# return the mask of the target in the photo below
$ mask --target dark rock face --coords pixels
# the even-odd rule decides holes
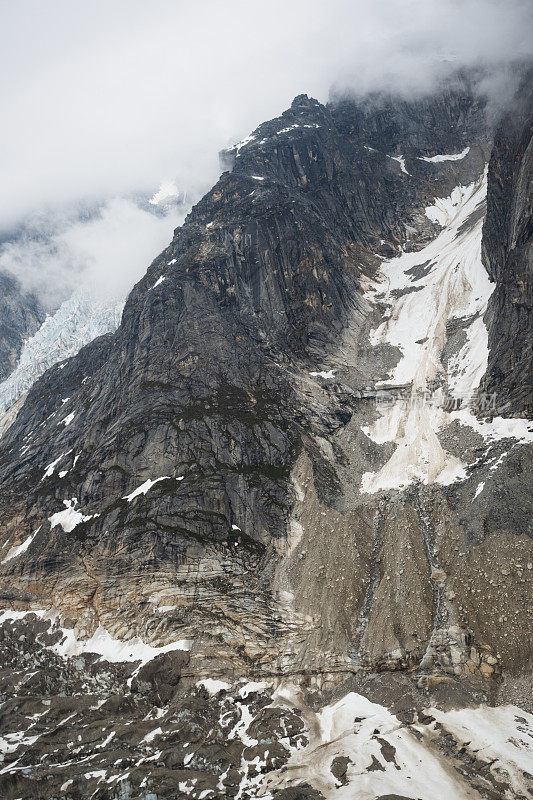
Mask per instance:
[[[397,97],[383,94],[371,95],[358,102],[355,108],[352,100],[337,99],[334,106],[334,114],[341,119],[343,131],[377,150],[397,155],[403,155],[413,161],[422,155],[431,157],[439,154],[456,153],[474,144],[489,143],[483,102],[473,93],[469,80],[465,77],[457,76],[456,85],[447,87],[428,103],[427,99],[413,100],[402,100]],[[427,174],[435,178],[435,173],[426,166]],[[440,173],[437,179],[442,180],[444,176]]]
[[[362,475],[380,470],[398,450],[398,442],[368,435],[400,347],[375,344],[371,334],[398,309],[377,299],[373,288],[382,260],[417,251],[441,232],[424,210],[457,186],[480,183],[490,146],[482,108],[464,81],[451,92],[411,103],[382,98],[324,106],[305,96],[222,156],[229,169],[195,208],[131,293],[117,333],[99,338],[37,381],[0,443],[1,604],[15,610],[48,609],[78,641],[107,632],[117,640],[166,646],[184,639],[189,647],[156,654],[149,661],[109,663],[95,652],[65,657],[60,647],[68,634],[42,615],[7,618],[0,630],[4,669],[0,672],[1,712],[10,747],[0,771],[0,794],[10,799],[44,797],[252,798],[265,788],[276,798],[320,798],[371,774],[377,796],[402,798],[414,784],[420,761],[402,785],[399,753],[404,735],[414,749],[423,738],[457,783],[456,794],[470,791],[511,798],[527,779],[459,739],[424,708],[474,705],[499,697],[523,704],[531,658],[529,585],[533,559],[526,480],[531,451],[520,441],[490,440],[455,421],[439,434],[448,451],[464,460],[465,474],[457,483],[417,482],[372,494],[361,491]],[[317,709],[353,691],[364,705],[327,730]],[[466,339],[464,319],[455,318],[442,328],[442,364],[449,364]],[[395,290],[394,301],[416,295],[436,264],[422,258],[406,273],[414,285]],[[494,156],[488,202],[494,222],[497,205],[515,202],[495,178]],[[481,226],[482,201],[457,232],[456,239]],[[486,223],[485,254],[500,248],[501,230]],[[511,337],[503,305],[498,316],[491,306],[491,337],[496,341],[498,325]],[[495,272],[498,291],[508,299],[505,275]],[[364,706],[367,697],[385,706],[379,712]],[[512,720],[526,737],[529,722]],[[488,379],[507,390],[489,366]],[[522,187],[512,167],[509,180]],[[299,684],[283,695],[287,681]]]
[[[156,656],[153,660],[144,665],[137,674],[132,685],[133,690],[146,694],[153,692],[161,705],[167,704],[175,694],[181,677],[183,667],[189,663],[189,657],[187,652],[178,650]]]
[[[37,298],[32,294],[23,293],[16,279],[8,275],[0,273],[0,382],[8,376],[15,366],[21,351],[25,339],[34,334],[44,320],[45,312],[41,307]]]
[[[511,110],[502,121],[496,133],[494,147],[489,166],[487,212],[483,233],[483,257],[488,273],[496,283],[487,314],[490,354],[484,389],[497,394],[499,407],[504,414],[533,414],[533,343],[531,335],[533,300],[533,206],[532,185],[533,163],[533,92],[530,72],[516,98]]]
[[[368,312],[360,285],[376,268],[375,252],[394,253],[402,243],[412,246],[430,236],[433,228],[420,210],[444,187],[404,173],[397,161],[372,146],[416,148],[428,114],[438,124],[443,145],[451,145],[457,121],[456,107],[428,99],[393,137],[379,112],[375,126],[362,122],[357,107],[346,103],[328,108],[302,95],[282,116],[259,127],[247,144],[235,150],[233,167],[201,201],[131,293],[117,335],[95,341],[62,369],[55,367],[36,383],[22,411],[3,439],[1,508],[7,532],[22,524],[28,536],[44,521],[44,527],[27,554],[37,558],[38,584],[27,559],[18,579],[4,589],[5,600],[29,601],[37,584],[46,597],[55,584],[54,595],[64,607],[79,606],[79,596],[100,598],[74,614],[80,630],[91,630],[97,619],[113,627],[117,601],[132,623],[150,637],[179,626],[185,635],[198,630],[207,638],[220,636],[229,644],[216,645],[216,660],[222,667],[227,649],[233,659],[245,617],[253,627],[259,619],[259,645],[244,644],[240,655],[255,662],[261,650],[286,635],[286,621],[271,593],[275,554],[284,551],[294,493],[290,473],[302,451],[311,448],[318,495],[329,505],[339,493],[338,478],[308,433],[328,435],[346,425],[353,413],[353,388],[338,386],[334,404],[324,397],[309,404],[309,377],[303,397],[296,376],[328,356],[354,316],[360,326]],[[174,577],[160,586],[161,597],[175,593],[178,578],[185,607],[161,620],[141,612],[151,594],[148,575],[168,569]],[[464,174],[479,174],[478,155],[487,135],[480,127],[480,109],[471,102],[457,147],[470,140],[474,155],[460,164]],[[103,577],[117,557],[116,568],[123,573],[127,564],[138,563],[145,588],[120,589]],[[85,518],[70,535],[47,520],[74,497]],[[56,582],[55,574],[69,572],[73,553],[83,555],[74,593]],[[144,481],[169,476],[130,503],[124,497]],[[371,132],[371,147],[361,137],[366,126]],[[412,169],[427,170],[427,163],[413,160]],[[200,581],[206,602],[195,601]],[[369,377],[358,367],[356,383]],[[214,552],[217,568],[207,569]],[[223,620],[211,610],[223,608]],[[42,475],[59,458],[50,475]]]

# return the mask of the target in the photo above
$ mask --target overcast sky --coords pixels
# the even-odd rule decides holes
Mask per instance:
[[[260,122],[281,112],[296,94],[306,92],[326,102],[331,84],[338,84],[357,92],[394,85],[408,91],[421,91],[452,60],[456,65],[500,61],[526,56],[532,40],[531,3],[518,0],[292,0],[223,0],[89,0],[3,0],[0,4],[0,60],[3,79],[0,100],[0,157],[1,163],[0,224],[3,228],[44,205],[138,191],[154,191],[162,180],[177,179],[180,188],[209,186],[218,175],[218,148],[246,134]]]

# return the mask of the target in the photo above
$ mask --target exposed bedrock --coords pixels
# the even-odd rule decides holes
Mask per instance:
[[[371,293],[382,262],[435,241],[443,225],[424,212],[458,185],[480,183],[490,143],[481,105],[464,84],[447,96],[387,108],[388,100],[362,107],[346,102],[325,106],[301,95],[280,118],[265,123],[224,157],[231,168],[194,209],[130,294],[118,332],[94,341],[64,365],[53,367],[32,388],[20,412],[3,437],[0,456],[1,600],[6,607],[56,608],[66,626],[84,639],[101,626],[116,637],[165,644],[180,638],[193,641],[186,675],[301,676],[327,684],[357,670],[412,670],[422,682],[461,679],[481,686],[502,671],[522,673],[528,669],[528,589],[533,559],[527,534],[527,445],[512,438],[496,484],[489,469],[505,451],[501,438],[491,443],[458,424],[453,445],[466,464],[461,481],[447,485],[417,483],[371,494],[360,491],[364,473],[377,473],[396,451],[396,442],[375,440],[363,431],[380,419],[375,400],[402,353],[389,343],[370,344],[370,335],[388,315],[388,305]],[[412,279],[427,275],[428,265],[419,264]],[[444,321],[437,332],[446,341]]]
[[[34,294],[24,291],[17,280],[12,276],[0,271],[0,381],[4,380],[13,369],[20,355],[25,339],[34,333],[45,318],[45,313],[38,299]]]
[[[497,129],[488,175],[489,185],[487,211],[483,235],[483,257],[489,275],[496,283],[486,318],[489,331],[490,351],[487,373],[483,384],[486,391],[497,394],[499,408],[508,416],[523,414],[531,417],[533,413],[533,345],[531,336],[533,299],[533,201],[532,186],[533,164],[533,103],[532,72],[530,71],[509,110]]]

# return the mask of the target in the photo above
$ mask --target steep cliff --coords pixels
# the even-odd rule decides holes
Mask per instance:
[[[496,283],[487,314],[490,349],[487,373],[484,383],[485,391],[497,393],[499,406],[506,415],[525,413],[530,417],[533,412],[533,345],[531,335],[531,319],[533,304],[533,222],[532,178],[533,170],[533,90],[530,72],[497,131],[488,174],[489,187],[486,219],[483,236],[483,257],[488,273]]]
[[[346,425],[358,407],[357,393],[378,377],[388,348],[378,348],[379,360],[358,353],[367,347],[364,332],[379,313],[362,291],[379,262],[374,251],[394,252],[430,238],[435,228],[422,210],[434,198],[439,182],[411,175],[395,157],[363,142],[349,121],[358,118],[357,105],[326,108],[302,95],[282,117],[260,126],[244,145],[235,147],[235,164],[197,206],[129,297],[120,327],[104,365],[91,377],[83,367],[83,356],[68,367],[80,388],[67,391],[56,367],[38,383],[4,439],[3,466],[5,530],[20,536],[20,519],[28,535],[45,522],[22,564],[10,563],[10,570],[23,571],[7,590],[10,597],[29,601],[27,582],[39,586],[76,619],[80,633],[101,624],[142,630],[148,637],[177,625],[188,638],[197,630],[218,640],[214,655],[220,667],[224,652],[273,665],[267,642],[281,655],[286,650],[287,612],[276,584],[276,559],[286,551],[295,496],[291,472],[310,458],[318,502],[328,509],[315,517],[340,514],[348,532],[353,515],[370,531],[375,513],[371,502],[360,511],[351,510],[338,472],[344,458],[325,441]],[[371,551],[355,537],[360,589],[345,587],[351,605],[325,634],[319,617],[305,636],[320,637],[311,650],[333,647],[333,662],[347,659],[355,616],[364,592]],[[109,571],[118,544],[146,574],[146,584],[100,585],[99,570],[79,561],[80,545],[87,558]],[[334,383],[333,392],[308,374],[337,350],[345,331],[352,340],[347,383]],[[479,175],[485,138],[472,100],[471,152],[459,161],[461,175]],[[162,620],[143,613],[148,598],[169,605],[177,587],[183,610]],[[66,504],[84,518],[73,534],[48,521]],[[433,113],[450,142],[457,118],[440,99]],[[350,484],[376,458],[377,448],[361,443]],[[131,503],[123,499],[146,480],[162,479],[154,488]],[[410,122],[396,134],[411,151],[417,141]],[[72,594],[58,583],[56,571],[80,588]],[[158,594],[154,595],[153,570],[165,576]],[[38,583],[29,559],[34,551],[37,556]],[[377,129],[372,145],[389,139]],[[257,629],[249,638],[244,631],[248,620]],[[421,155],[416,165],[424,174],[428,164]],[[207,602],[196,603],[200,585]],[[203,661],[210,650],[202,645],[198,652]]]
[[[323,105],[305,96],[222,155],[227,172],[196,206],[130,294],[117,332],[100,338],[38,379],[0,443],[1,598],[5,611],[4,639],[10,667],[23,664],[20,693],[68,696],[58,705],[17,766],[17,746],[11,749],[3,775],[13,799],[38,789],[50,797],[67,773],[60,763],[45,791],[45,773],[35,768],[45,739],[63,751],[62,710],[72,712],[83,731],[76,755],[92,763],[71,778],[79,794],[154,791],[158,797],[348,797],[370,785],[368,796],[404,796],[424,758],[424,780],[417,776],[416,797],[433,798],[440,785],[458,797],[529,795],[521,746],[464,765],[464,725],[441,709],[498,699],[525,702],[531,665],[529,589],[533,567],[528,480],[533,429],[526,419],[498,417],[480,387],[491,345],[484,321],[494,288],[480,259],[490,139],[481,104],[464,82],[449,92],[412,103],[383,97]],[[476,754],[486,719],[481,715],[464,721]],[[9,747],[32,723],[19,711]],[[518,713],[504,722],[516,730]],[[425,746],[411,759],[421,735]]]

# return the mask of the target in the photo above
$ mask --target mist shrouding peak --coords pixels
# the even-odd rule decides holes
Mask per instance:
[[[90,210],[73,208],[67,213],[42,214],[30,219],[16,235],[0,247],[0,272],[14,276],[25,290],[36,294],[46,309],[53,310],[74,291],[81,289],[97,299],[121,299],[144,273],[150,263],[171,238],[173,228],[182,222],[186,208],[174,202],[163,202],[154,209],[147,202],[121,197],[115,197]]]
[[[506,95],[505,71],[510,61],[531,58],[531,8],[529,2],[482,0],[380,0],[372,4],[358,0],[292,0],[288,3],[274,0],[267,7],[234,0],[221,5],[211,0],[197,4],[160,0],[148,4],[132,0],[96,1],[88,5],[77,0],[44,5],[36,0],[2,5],[0,32],[0,56],[5,82],[0,103],[3,192],[0,202],[0,228],[5,229],[46,204],[67,204],[82,198],[94,201],[117,195],[147,192],[172,177],[180,188],[197,194],[207,189],[218,176],[217,152],[288,106],[295,95],[305,92],[325,103],[333,85],[338,92],[360,94],[387,89],[405,95],[428,92],[437,81],[456,69],[480,66],[491,76],[487,90]]]

